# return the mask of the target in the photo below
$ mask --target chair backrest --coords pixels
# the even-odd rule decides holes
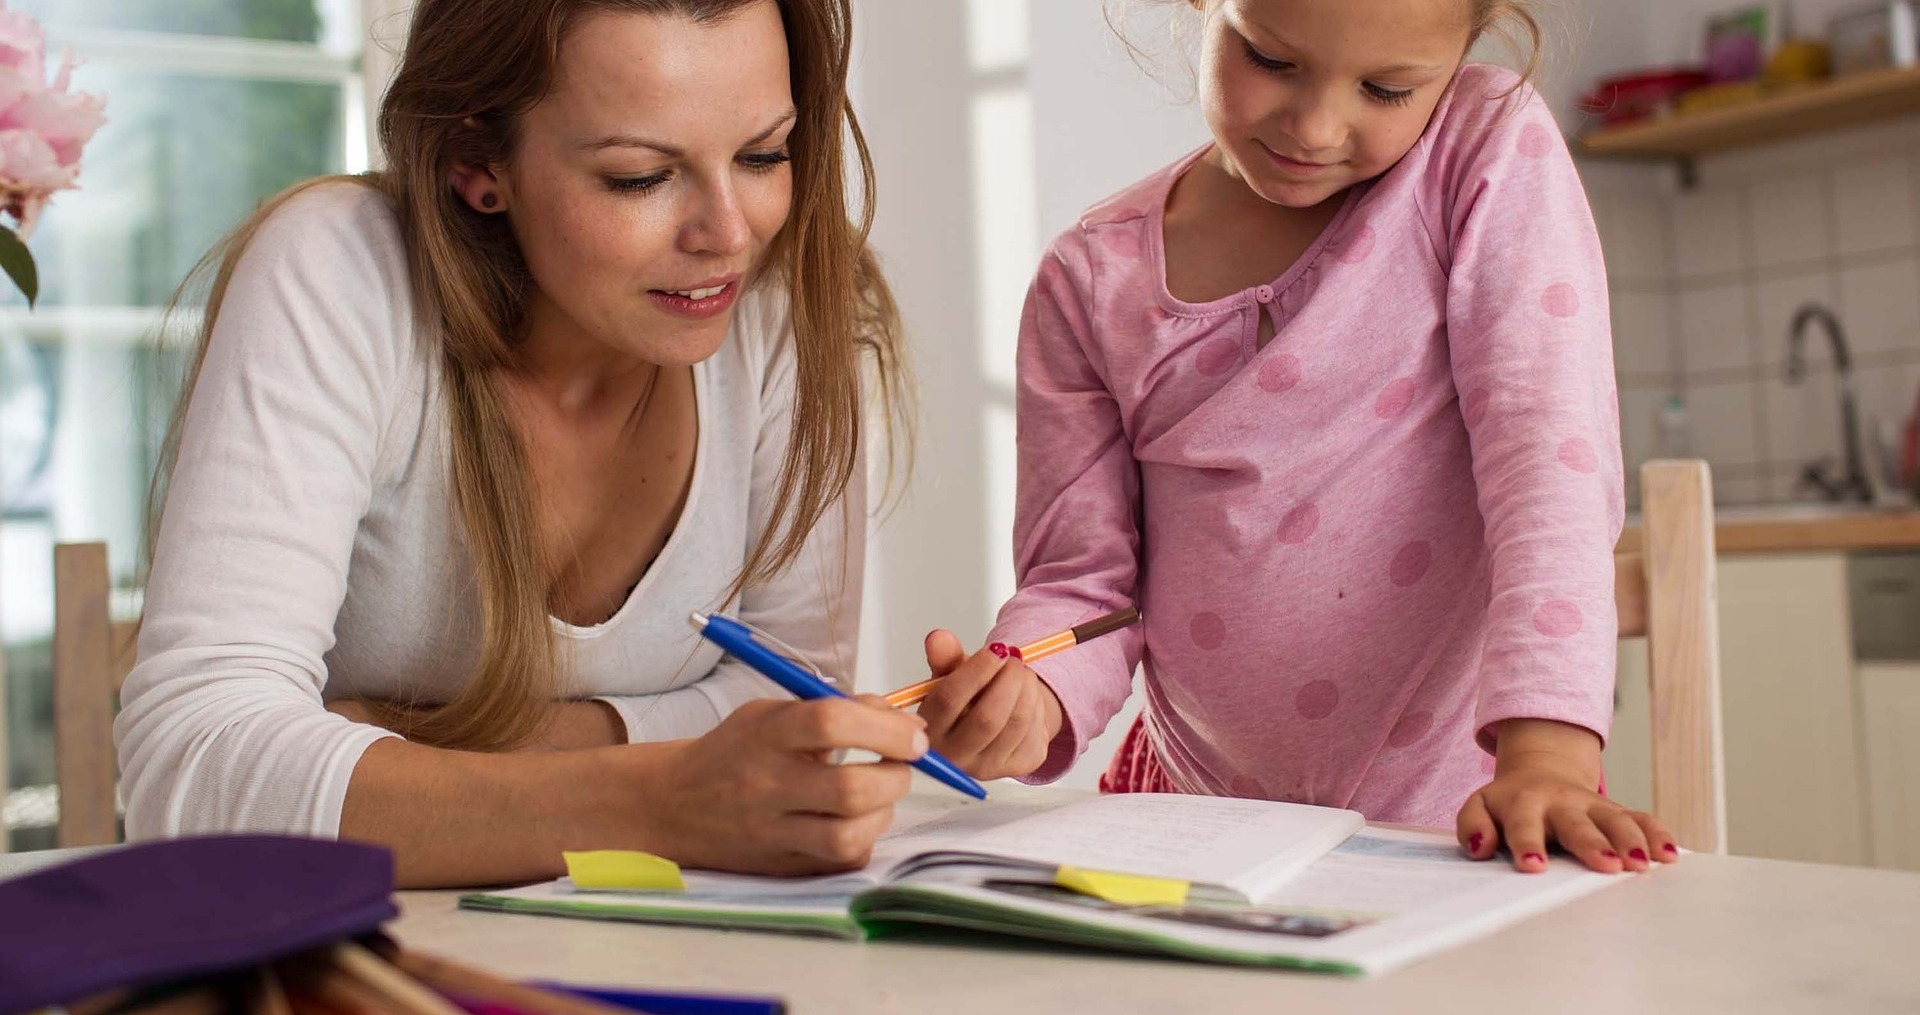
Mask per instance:
[[[114,622],[110,610],[110,577],[105,543],[57,544],[54,549],[55,613],[53,659],[54,732],[59,806],[57,844],[62,847],[112,843],[119,839],[116,755],[112,730],[120,687],[134,663],[138,621]]]
[[[1710,469],[1703,460],[1650,461],[1641,468],[1642,549],[1616,555],[1616,598],[1620,638],[1647,637],[1652,757],[1652,809],[1684,846],[1699,852],[1726,852],[1724,765],[1722,742],[1714,517]]]

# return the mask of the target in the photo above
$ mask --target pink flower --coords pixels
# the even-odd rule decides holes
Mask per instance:
[[[71,52],[63,54],[61,65],[51,82],[46,78],[44,33],[29,15],[4,10],[4,0],[0,0],[0,209],[17,218],[22,239],[30,234],[40,213],[55,191],[77,187],[81,149],[105,121],[103,98],[68,90],[73,63]]]

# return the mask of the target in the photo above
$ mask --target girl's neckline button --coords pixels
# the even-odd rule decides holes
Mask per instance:
[[[1272,302],[1275,296],[1275,292],[1272,286],[1264,284],[1257,287],[1255,291],[1255,296],[1257,301],[1262,304],[1267,304]]]

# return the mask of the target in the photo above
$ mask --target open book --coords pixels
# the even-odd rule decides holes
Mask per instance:
[[[937,925],[1218,962],[1301,967],[1351,973],[1376,973],[1487,932],[1616,880],[1557,859],[1546,874],[1520,875],[1503,863],[1474,863],[1444,835],[1367,828],[1356,812],[1275,802],[1179,795],[1127,794],[1062,800],[1055,796],[975,804],[913,797],[861,872],[814,878],[774,878],[687,871],[682,891],[606,891],[577,890],[568,880],[461,897],[464,908],[808,933],[860,939],[917,925]],[[1062,886],[1062,867],[1184,881],[1191,887],[1179,903],[1118,901]]]

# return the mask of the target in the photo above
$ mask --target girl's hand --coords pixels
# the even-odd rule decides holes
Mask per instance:
[[[1493,859],[1504,840],[1516,871],[1535,873],[1547,870],[1546,849],[1551,838],[1595,872],[1645,871],[1655,862],[1675,862],[1680,857],[1673,837],[1655,817],[1628,809],[1599,794],[1599,741],[1591,732],[1571,725],[1544,720],[1510,720],[1500,724],[1495,778],[1468,799],[1458,815],[1457,836],[1471,859]]]
[[[635,806],[656,825],[664,854],[693,867],[782,875],[814,874],[860,868],[868,862],[876,839],[891,825],[893,806],[910,788],[909,762],[924,754],[929,744],[920,719],[873,698],[805,701],[756,700],[741,706],[710,732],[698,738],[659,745],[673,750],[655,771],[650,794]],[[832,764],[832,755],[848,748],[872,751],[884,759],[873,763]]]
[[[1059,702],[1049,688],[1022,662],[997,656],[985,648],[967,658],[957,637],[943,629],[928,634],[925,645],[930,672],[942,678],[919,706],[919,715],[927,723],[927,735],[934,748],[979,780],[1026,775],[1044,763],[1049,745],[1063,723]]]

